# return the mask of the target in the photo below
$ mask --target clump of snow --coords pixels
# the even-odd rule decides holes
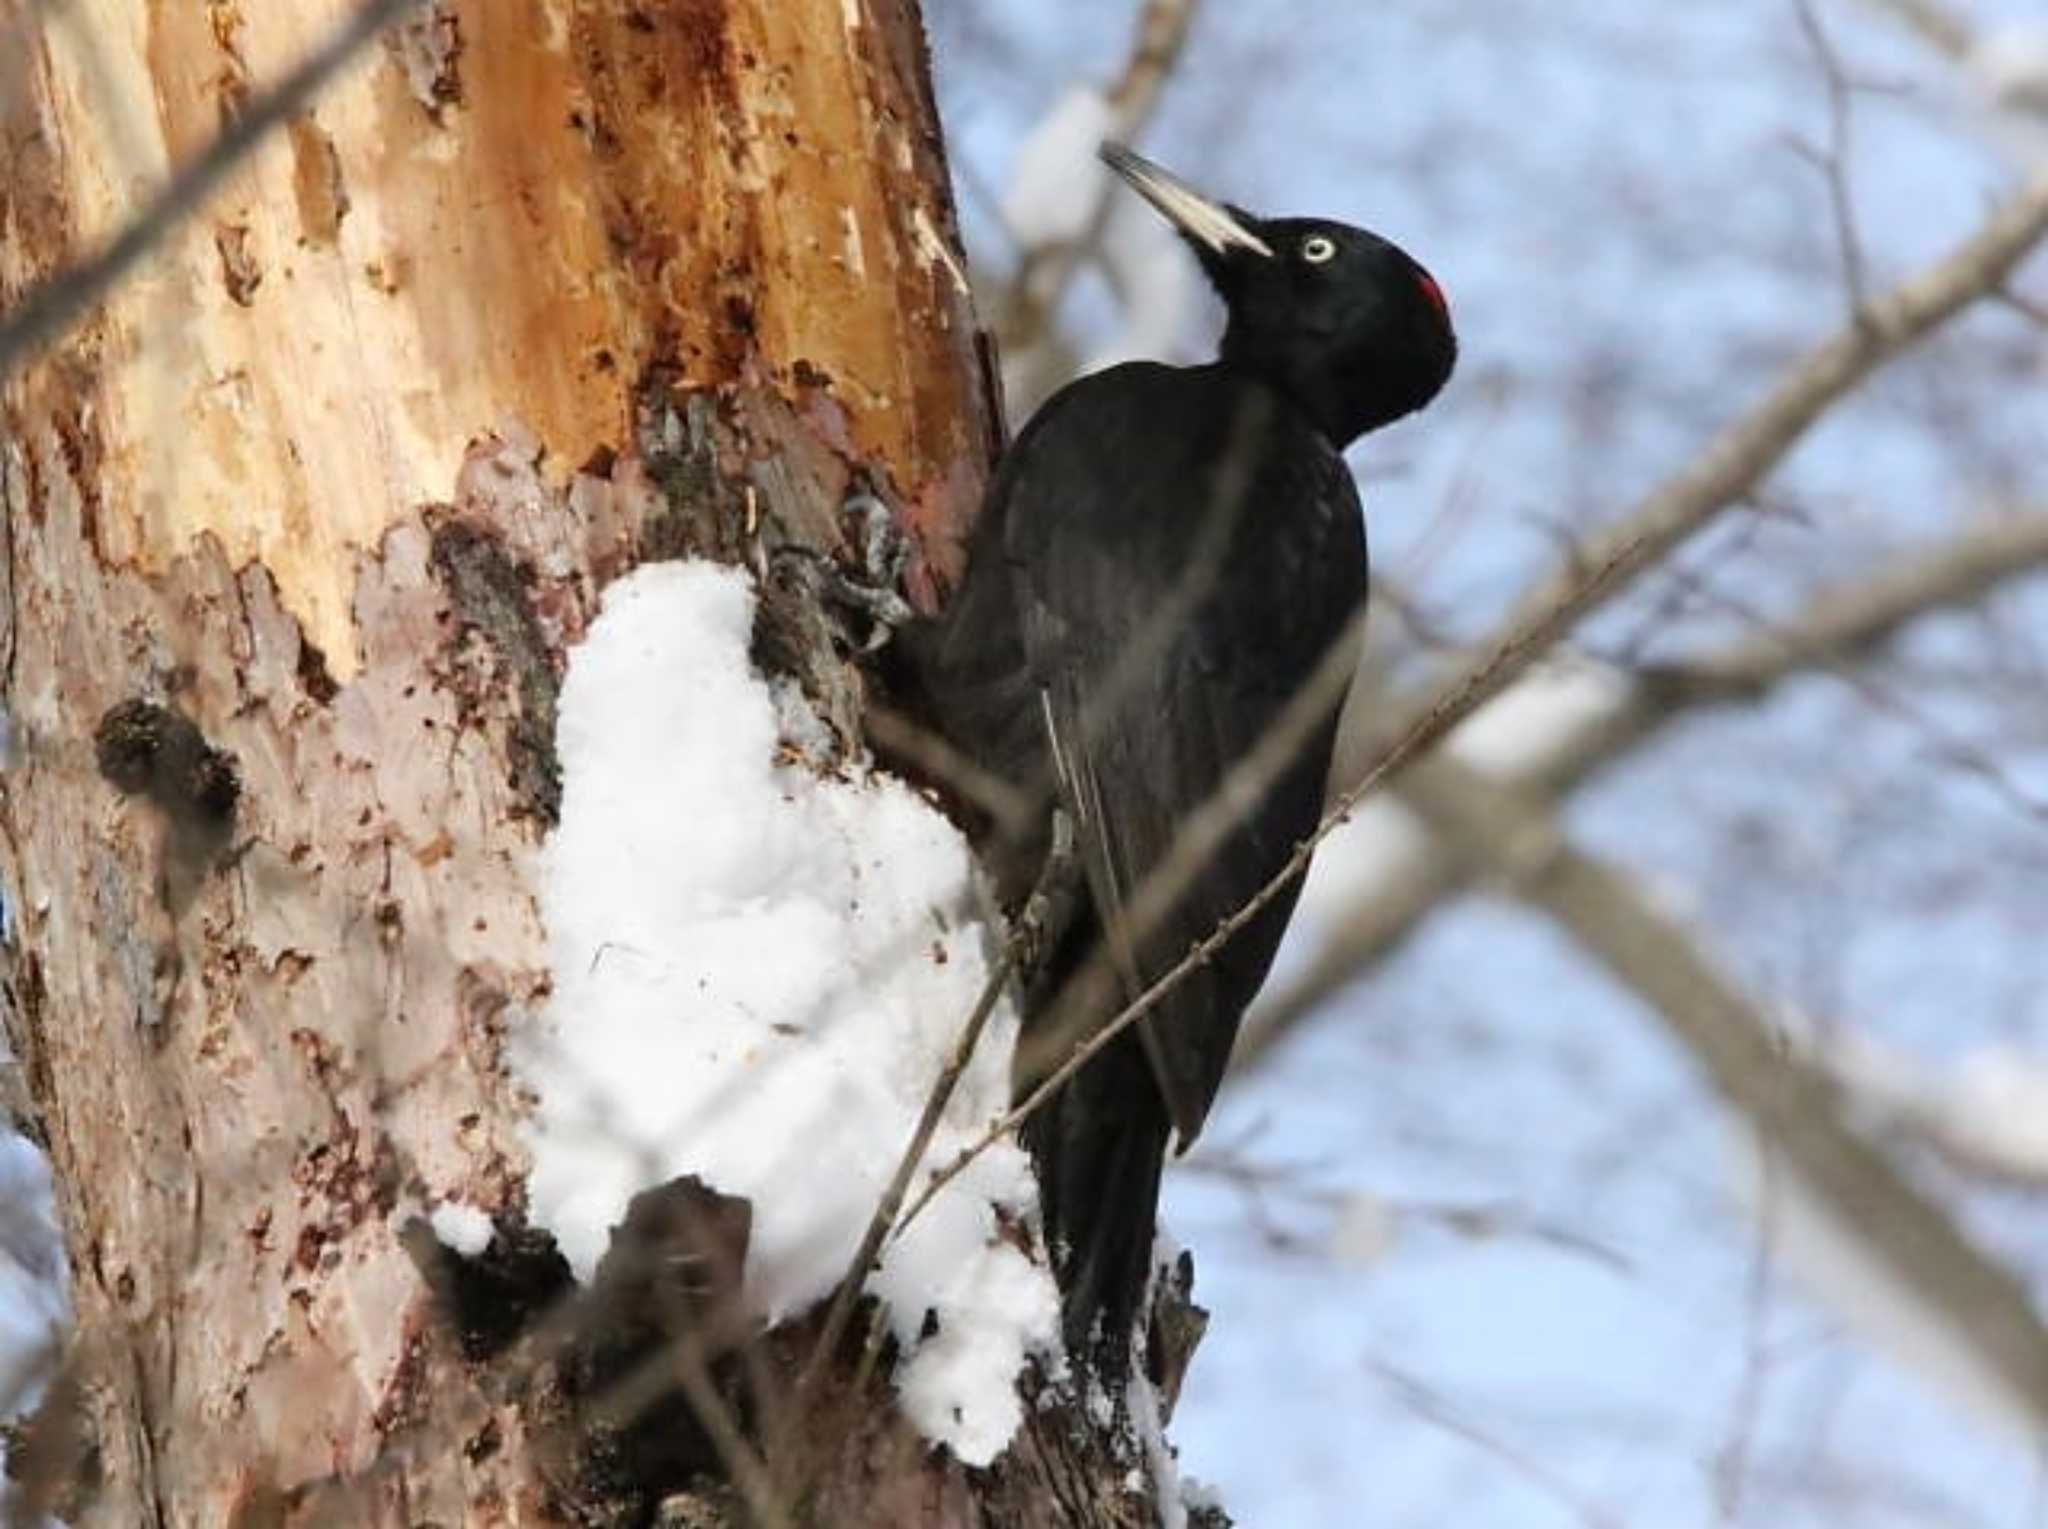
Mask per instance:
[[[1293,924],[1333,934],[1348,922],[1357,906],[1378,891],[1413,871],[1431,852],[1430,832],[1418,815],[1387,792],[1377,792],[1354,805],[1347,819],[1320,844],[1306,876]]]
[[[1177,1456],[1165,1437],[1164,1422],[1156,1395],[1141,1366],[1135,1367],[1127,1391],[1127,1405],[1134,1432],[1143,1450],[1152,1485],[1161,1529],[1187,1529],[1188,1510],[1181,1492]],[[1132,1491],[1142,1491],[1142,1481],[1130,1485]]]
[[[2000,109],[2048,117],[2048,24],[2032,20],[1991,29],[1982,36],[1970,59],[1971,70],[1988,100]]]
[[[1330,1252],[1337,1261],[1355,1268],[1367,1268],[1382,1261],[1397,1242],[1399,1219],[1396,1209],[1380,1196],[1365,1190],[1353,1190],[1343,1196],[1334,1215],[1329,1242]]]
[[[1945,1073],[1921,1059],[1896,1052],[1866,1033],[1844,1029],[1805,1043],[1844,1088],[1850,1107],[1886,1126],[1904,1128],[1958,1161],[1988,1173],[2026,1183],[2048,1183],[2048,1058],[1996,1044],[1968,1052]]]
[[[1106,173],[1096,157],[1098,147],[1115,129],[1115,110],[1099,91],[1086,85],[1070,88],[1019,145],[1001,207],[1003,220],[1020,248],[1028,249],[1069,244],[1080,238],[1092,220]]]
[[[51,1184],[47,1162],[32,1141],[0,1126],[0,1422],[11,1421],[39,1403],[46,1382],[54,1372],[69,1315],[66,1291],[67,1272],[51,1204]],[[0,1520],[13,1508],[13,1487],[0,1481]],[[5,1463],[5,1442],[0,1440],[0,1469]]]
[[[1997,1045],[1972,1051],[1959,1062],[1949,1086],[1930,1101],[1930,1109],[1967,1153],[2019,1177],[2048,1179],[2048,1059]]]
[[[1526,774],[1543,766],[1572,739],[1619,708],[1628,697],[1628,677],[1611,666],[1583,659],[1562,658],[1536,665],[1451,732],[1447,746],[1467,764],[1499,776]]]
[[[829,1293],[842,1276],[986,976],[985,929],[969,916],[971,855],[956,829],[905,786],[879,774],[830,779],[786,758],[774,694],[748,662],[755,598],[743,573],[709,563],[651,564],[614,584],[565,676],[556,738],[565,784],[560,824],[543,849],[542,901],[556,982],[544,1019],[515,1038],[515,1064],[539,1098],[529,1125],[531,1210],[587,1279],[634,1192],[686,1173],[753,1204],[746,1284],[750,1305],[769,1322],[799,1312]],[[1049,1275],[1004,1238],[1001,1223],[1035,1218],[1035,1187],[1022,1151],[1006,1143],[984,1153],[889,1246],[868,1288],[885,1302],[906,1356],[897,1378],[906,1414],[970,1465],[992,1461],[1022,1418],[1014,1381],[1028,1351],[1057,1345],[1057,1296]],[[1016,1020],[1006,1003],[993,1018],[932,1142],[926,1166],[947,1162],[1006,1104]]]
[[[1171,225],[1136,195],[1116,196],[1109,206],[1100,253],[1121,308],[1115,333],[1089,354],[1081,370],[1091,372],[1126,360],[1171,358],[1183,341],[1200,284],[1197,264]]]
[[[445,1247],[462,1256],[473,1258],[482,1254],[489,1245],[493,1232],[492,1221],[488,1214],[476,1207],[451,1200],[442,1203],[431,1212],[429,1222],[436,1239]]]

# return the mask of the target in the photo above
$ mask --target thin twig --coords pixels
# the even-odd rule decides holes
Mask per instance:
[[[1372,1368],[1418,1416],[1506,1466],[1514,1475],[1567,1511],[1585,1529],[1621,1529],[1622,1521],[1611,1509],[1589,1497],[1539,1454],[1509,1444],[1456,1408],[1447,1399],[1417,1379],[1384,1362],[1374,1362]]]
[[[1013,960],[1007,941],[994,960],[979,996],[929,1094],[918,1121],[841,1281],[824,1325],[798,1383],[797,1397],[800,1410],[814,1389],[841,1340],[855,1304],[906,1195],[917,1166],[921,1162],[952,1095],[973,1054],[981,1034],[1012,974]]]
[[[1829,145],[1824,153],[1807,151],[1825,178],[1852,321],[1861,312],[1867,293],[1866,265],[1849,182],[1849,163],[1852,153],[1852,84],[1811,0],[1797,0],[1795,10],[1803,33],[1821,69],[1826,88],[1829,114]]]
[[[713,1381],[701,1338],[693,1332],[681,1332],[667,1339],[634,1369],[607,1388],[597,1401],[607,1414],[631,1422],[667,1394],[671,1387],[680,1387],[695,1419],[704,1427],[729,1476],[745,1499],[752,1519],[766,1529],[795,1529],[795,1520],[771,1468],[746,1437],[731,1407]]]

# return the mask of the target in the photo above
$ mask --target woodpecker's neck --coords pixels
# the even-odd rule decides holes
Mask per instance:
[[[1314,423],[1320,432],[1340,451],[1358,438],[1422,407],[1441,385],[1441,376],[1419,356],[1400,354],[1401,347],[1321,341],[1306,344],[1298,337],[1277,338],[1245,330],[1233,321],[1222,343],[1221,360],[1225,366],[1255,375],[1286,397]]]

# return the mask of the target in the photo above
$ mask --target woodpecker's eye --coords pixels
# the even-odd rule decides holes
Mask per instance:
[[[1316,235],[1305,240],[1301,246],[1301,254],[1304,260],[1313,264],[1326,263],[1335,256],[1337,248],[1335,241],[1326,236]]]

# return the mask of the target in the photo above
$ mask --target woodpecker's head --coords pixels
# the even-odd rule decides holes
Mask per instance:
[[[1430,274],[1401,248],[1370,232],[1330,220],[1294,218],[1264,220],[1205,196],[1171,173],[1119,144],[1105,143],[1100,152],[1105,162],[1169,220],[1195,252],[1227,308],[1228,322],[1221,349],[1223,362],[1261,376],[1292,398],[1338,447],[1427,404],[1446,382],[1456,359],[1456,343],[1445,295]]]

